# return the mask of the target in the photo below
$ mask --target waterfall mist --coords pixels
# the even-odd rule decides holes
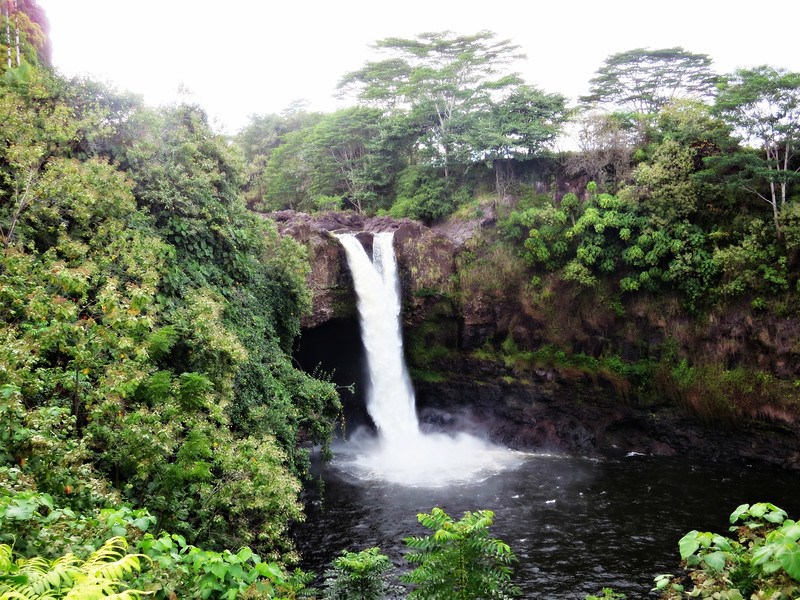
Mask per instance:
[[[366,352],[368,373],[367,410],[377,429],[377,437],[366,431],[357,431],[344,443],[335,446],[334,466],[361,479],[378,479],[409,486],[437,486],[481,480],[504,468],[518,465],[525,456],[464,433],[453,434],[421,433],[416,413],[414,393],[404,360],[400,313],[401,303],[399,280],[393,246],[393,233],[375,233],[372,260],[354,235],[337,235],[344,248],[355,285],[362,339]]]

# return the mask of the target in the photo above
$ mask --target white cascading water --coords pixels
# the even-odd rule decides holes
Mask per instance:
[[[367,407],[380,436],[389,443],[419,436],[413,390],[403,357],[402,338],[400,323],[399,279],[392,245],[393,235],[389,233],[377,233],[373,241],[373,259],[369,259],[362,245],[355,236],[345,235],[338,238],[345,249],[357,292],[362,341],[366,350],[369,375],[367,397]]]
[[[436,486],[480,480],[506,467],[518,465],[524,459],[522,454],[494,446],[471,435],[460,433],[453,436],[436,433],[421,433],[417,419],[414,393],[404,360],[400,314],[401,303],[399,280],[393,246],[393,233],[387,232],[373,235],[373,260],[368,257],[364,248],[355,236],[349,234],[337,235],[346,252],[356,291],[362,338],[366,351],[368,371],[367,409],[378,431],[378,439],[356,434],[347,443],[337,448],[335,464],[361,478],[370,479],[377,478],[400,484],[416,486]]]

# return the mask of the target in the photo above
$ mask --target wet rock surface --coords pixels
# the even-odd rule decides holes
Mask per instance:
[[[355,234],[369,254],[372,250],[372,235],[381,232],[394,232],[394,243],[404,298],[404,319],[409,323],[418,323],[424,320],[428,310],[440,296],[450,290],[455,269],[456,246],[450,238],[415,221],[385,217],[366,218],[358,214],[334,212],[310,215],[293,211],[282,211],[265,215],[274,220],[281,234],[291,236],[307,248],[312,269],[308,282],[312,292],[313,313],[302,320],[303,328],[312,328],[333,319],[349,317],[355,313],[355,296],[345,254],[334,234]]]
[[[433,383],[415,382],[418,411],[424,428],[458,430],[485,435],[492,441],[515,449],[575,453],[582,455],[614,455],[634,453],[663,456],[680,455],[705,460],[728,460],[737,458],[760,461],[800,471],[800,423],[775,420],[738,419],[727,423],[704,423],[697,416],[672,405],[640,406],[635,398],[624,398],[617,395],[609,382],[566,378],[555,369],[531,373],[525,380],[510,380],[508,370],[500,363],[463,358],[462,364],[447,374],[446,380]]]
[[[457,357],[436,368],[443,377],[433,383],[416,381],[419,413],[428,428],[444,427],[486,432],[494,441],[522,449],[542,449],[589,454],[640,452],[661,455],[685,454],[706,459],[745,457],[800,469],[800,418],[782,407],[762,406],[753,414],[741,415],[732,422],[708,422],[689,410],[665,400],[663,406],[640,406],[635,398],[622,398],[612,384],[546,369],[522,374],[495,362],[475,360],[469,351],[511,339],[521,348],[535,349],[547,344],[595,357],[611,352],[630,362],[645,358],[658,360],[665,347],[694,363],[752,367],[788,381],[800,377],[799,319],[754,314],[748,307],[728,309],[700,320],[688,318],[674,299],[638,297],[627,302],[622,311],[586,300],[569,288],[554,288],[548,304],[530,301],[530,294],[471,295],[466,297],[457,290],[457,256],[466,249],[466,243],[482,229],[494,226],[494,214],[484,214],[467,222],[446,223],[433,229],[414,221],[335,212],[311,215],[289,211],[269,214],[283,235],[289,235],[307,247],[311,264],[309,283],[313,296],[313,312],[301,321],[306,331],[356,314],[355,297],[345,254],[334,234],[353,233],[370,253],[374,233],[393,230],[403,297],[403,319],[407,334],[420,348],[445,347]]]

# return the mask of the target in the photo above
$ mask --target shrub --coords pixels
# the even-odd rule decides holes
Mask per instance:
[[[690,531],[678,542],[683,565],[687,568],[693,589],[688,594],[692,597],[740,600],[747,598],[768,598],[772,600],[790,600],[800,597],[800,524],[788,518],[786,512],[770,503],[742,504],[730,515],[730,532],[736,534],[734,538],[708,532]],[[655,577],[655,589],[661,591],[663,600],[676,600],[684,595],[683,582],[667,574]]]
[[[509,546],[500,540],[489,537],[489,528],[493,522],[494,512],[487,510],[465,513],[461,521],[456,521],[440,508],[434,508],[430,514],[418,514],[418,520],[424,526],[433,531],[433,535],[405,538],[405,542],[411,550],[405,557],[409,562],[420,564],[417,568],[401,577],[402,581],[416,585],[408,597],[413,600],[475,600],[480,598],[505,599],[519,595],[519,590],[511,583],[512,565],[517,559]]]
[[[399,587],[391,584],[389,579],[393,570],[393,566],[387,556],[381,554],[379,548],[374,547],[358,552],[342,551],[341,556],[333,561],[330,569],[325,572],[325,600],[383,600],[387,595],[399,591]]]

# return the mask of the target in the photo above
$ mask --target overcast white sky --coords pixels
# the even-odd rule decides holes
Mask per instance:
[[[233,133],[246,123],[249,115],[280,112],[295,100],[306,99],[317,110],[335,110],[334,89],[340,77],[374,56],[368,46],[376,40],[392,36],[412,37],[421,32],[448,30],[463,34],[488,29],[521,45],[528,58],[518,69],[525,80],[550,92],[560,92],[573,99],[586,92],[588,82],[607,55],[639,47],[662,48],[675,46],[710,55],[718,73],[763,63],[800,72],[800,0],[773,0],[769,3],[735,0],[481,0],[407,0],[388,2],[377,0],[217,0],[37,0],[49,15],[55,67],[66,75],[88,74],[144,96],[149,105],[175,102],[180,86],[192,91],[191,99],[206,108],[220,131]]]

